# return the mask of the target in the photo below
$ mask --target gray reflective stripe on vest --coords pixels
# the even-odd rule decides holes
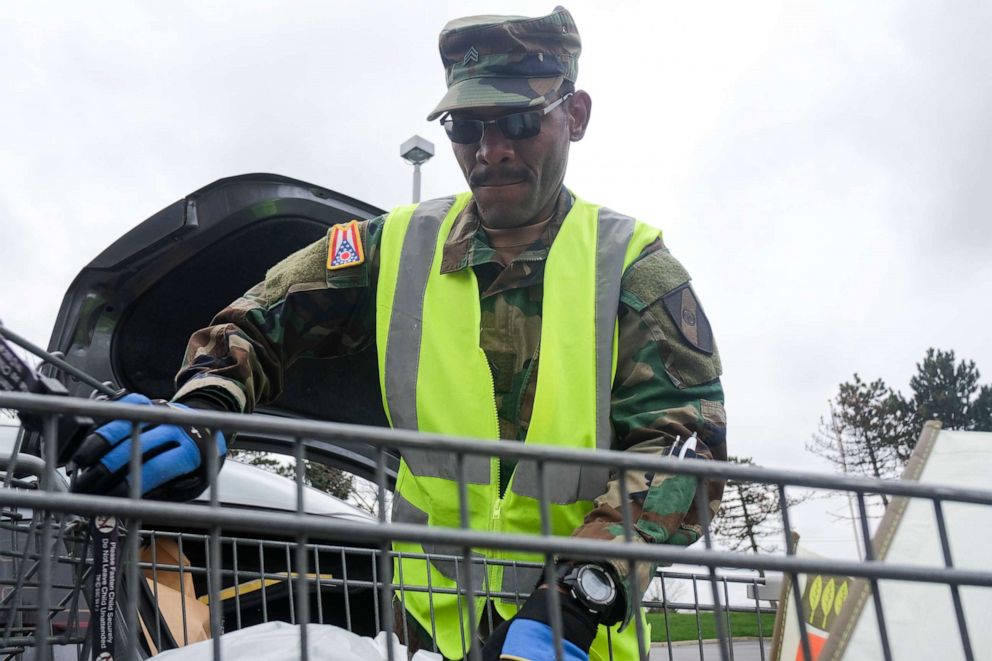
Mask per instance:
[[[635,229],[635,219],[601,206],[598,213],[596,267],[596,329],[596,436],[598,449],[610,449],[613,441],[613,430],[610,418],[613,375],[612,371],[613,339],[620,299],[621,282],[626,251]],[[609,468],[595,466],[579,468],[575,465],[547,464],[546,471],[548,498],[552,503],[569,504],[579,500],[592,500],[605,493],[609,475]],[[534,498],[540,497],[536,466],[534,461],[520,461],[515,470],[512,489],[517,494]],[[538,379],[541,373],[538,365]]]
[[[424,544],[423,548],[431,564],[442,576],[456,582],[460,590],[466,590],[466,579],[467,575],[462,548],[457,546],[452,546],[437,544]],[[484,591],[486,580],[486,566],[480,562],[473,562],[471,570],[471,588],[479,597]],[[473,551],[472,556],[473,560],[483,560],[484,556]]]
[[[621,286],[626,250],[635,230],[635,219],[601,206],[599,213],[597,248],[596,333],[597,368],[597,449],[611,449],[613,432],[610,416],[613,379],[612,366],[614,333],[620,301]]]
[[[609,467],[603,466],[586,466],[584,465],[579,468],[579,480],[577,492],[577,500],[582,500],[593,501],[606,493],[610,475],[610,471]]]
[[[462,586],[466,577],[462,547],[437,544],[423,544],[422,547],[428,558],[405,558],[406,562],[422,562],[429,561],[441,575],[451,580],[456,581]],[[429,516],[396,491],[393,497],[391,521],[399,523],[405,523],[424,526],[428,525]],[[472,587],[477,592],[483,592],[486,571],[483,565],[473,563],[472,572]],[[473,558],[483,559],[482,554],[472,553]]]
[[[452,452],[426,449],[403,449],[400,454],[414,476],[440,478],[458,483],[460,479],[457,462],[457,456]],[[491,464],[489,456],[465,454],[464,458],[466,477],[466,483],[475,484],[488,484],[490,480]]]
[[[388,332],[385,362],[385,391],[393,428],[418,430],[416,393],[423,322],[423,308],[426,290],[440,226],[454,203],[456,197],[448,197],[422,203],[414,211],[404,238],[399,261],[399,270]],[[401,454],[414,475],[458,480],[457,458],[454,454],[415,450],[404,450]],[[467,483],[488,484],[490,477],[490,463],[487,456],[465,456]]]
[[[609,467],[580,467],[574,463],[569,464],[545,462],[546,497],[551,504],[568,505],[580,500],[592,500],[605,493],[609,474]],[[514,494],[540,500],[542,494],[537,469],[537,462],[533,460],[520,459],[514,469],[510,489]]]
[[[399,492],[395,492],[393,498],[391,513],[391,519],[393,522],[414,524],[417,525],[427,525],[428,521],[428,514],[417,507],[407,499],[402,496]]]
[[[391,420],[394,428],[417,430],[416,388],[422,332],[423,307],[425,290],[440,225],[454,202],[454,196],[425,202],[416,208],[410,220],[401,251],[397,280],[390,320],[385,361],[385,391]]]

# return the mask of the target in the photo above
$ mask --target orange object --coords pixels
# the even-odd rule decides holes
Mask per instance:
[[[811,661],[816,661],[818,658],[827,641],[827,637],[817,635],[811,632],[807,631],[807,634],[812,654],[812,658]],[[800,644],[795,657],[796,661],[806,661],[801,644]]]

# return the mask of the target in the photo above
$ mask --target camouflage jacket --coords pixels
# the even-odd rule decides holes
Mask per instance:
[[[363,265],[327,271],[328,238],[311,244],[269,269],[264,280],[216,316],[211,325],[192,335],[177,382],[177,400],[195,393],[224,399],[231,408],[249,411],[256,403],[270,401],[280,394],[284,370],[299,356],[336,357],[364,349],[375,341],[375,307],[378,251],[385,215],[359,224],[366,257]],[[720,380],[721,364],[707,321],[688,283],[688,274],[659,239],[647,247],[623,275],[618,316],[619,336],[618,361],[612,396],[611,416],[619,450],[663,455],[677,437],[685,439],[695,432],[701,442],[699,457],[726,460],[726,424]],[[442,273],[473,267],[479,280],[481,307],[480,343],[489,360],[494,379],[501,439],[522,440],[526,435],[535,393],[542,310],[544,265],[551,245],[571,205],[571,196],[564,188],[556,212],[542,236],[504,267],[500,266],[482,228],[475,205],[470,203],[457,220],[443,249]],[[701,536],[691,478],[627,472],[631,517],[636,520],[634,542],[689,545]],[[624,541],[619,486],[615,478],[574,535]],[[624,586],[630,616],[634,581],[626,562],[613,563]],[[715,516],[723,491],[723,483],[710,482],[706,501]],[[655,567],[639,562],[636,585],[643,594]],[[691,326],[681,318],[693,314]],[[512,470],[500,470],[507,480]]]

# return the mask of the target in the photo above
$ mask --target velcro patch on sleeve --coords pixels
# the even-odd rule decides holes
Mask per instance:
[[[661,249],[640,258],[631,265],[623,276],[621,296],[622,302],[638,312],[657,301],[666,293],[689,281],[689,275],[681,264],[670,253],[667,249]]]
[[[686,283],[670,292],[662,297],[664,307],[683,337],[692,347],[706,354],[712,354],[714,350],[714,341],[710,324],[690,285]]]
[[[357,219],[344,224],[338,224],[331,228],[328,243],[327,270],[335,270],[359,265],[365,262],[365,254]]]

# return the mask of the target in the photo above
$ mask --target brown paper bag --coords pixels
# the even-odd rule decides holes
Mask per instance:
[[[183,572],[181,577],[178,570],[157,568],[154,573],[150,568],[144,570],[144,576],[148,584],[149,591],[153,596],[157,593],[157,607],[169,631],[179,647],[210,639],[209,606],[197,600],[191,572]],[[173,539],[155,539],[155,561],[157,566],[175,566],[190,567],[190,561],[180,554],[177,542]],[[154,625],[141,620],[141,628],[153,654],[159,653],[155,644]],[[152,563],[152,546],[141,548],[141,562]],[[184,609],[186,629],[184,637],[183,624],[183,613]]]

